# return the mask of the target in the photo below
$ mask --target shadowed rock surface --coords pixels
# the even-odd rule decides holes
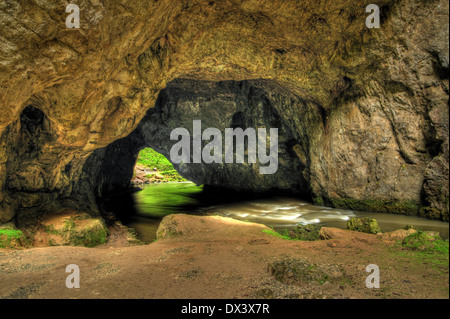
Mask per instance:
[[[321,204],[408,214],[422,214],[430,218],[448,220],[449,176],[448,117],[449,1],[379,1],[382,17],[381,29],[367,29],[365,8],[371,1],[332,0],[323,5],[316,1],[161,1],[79,1],[82,29],[66,29],[65,1],[3,1],[0,5],[0,217],[0,224],[13,220],[20,225],[45,213],[67,208],[98,214],[97,197],[127,183],[129,168],[140,148],[148,145],[166,154],[171,145],[164,137],[171,127],[191,127],[193,117],[201,118],[206,127],[225,127],[229,125],[280,125],[280,170],[272,176],[257,176],[255,166],[197,166],[176,168],[184,175],[197,182],[253,191],[263,191],[275,188],[300,192]]]

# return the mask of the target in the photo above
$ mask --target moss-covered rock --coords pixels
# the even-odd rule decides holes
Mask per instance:
[[[168,215],[163,218],[157,230],[157,239],[168,238],[174,237],[182,234],[182,230],[181,232],[178,227],[179,225],[175,215]]]
[[[70,212],[65,212],[65,213],[53,215],[47,215],[43,217],[41,224],[43,231],[40,235],[41,241],[45,241],[48,245],[55,246],[63,245],[78,246],[93,247],[106,242],[108,237],[108,230],[103,220],[99,218],[92,218],[90,215]]]
[[[318,225],[310,224],[306,225],[299,225],[294,229],[289,232],[289,237],[293,239],[295,239],[309,241],[319,240],[320,238],[319,233],[322,226]]]
[[[427,251],[432,252],[439,251],[444,253],[448,255],[448,245],[449,247],[448,241],[444,241],[440,236],[438,232],[426,231],[419,231],[412,234],[403,239],[402,244],[405,247],[417,251]]]
[[[27,239],[25,235],[19,230],[12,226],[8,224],[4,226],[0,226],[0,248],[16,248],[24,246],[26,246],[27,242]]]
[[[368,218],[351,218],[347,223],[347,229],[355,231],[376,234],[381,232],[381,230],[376,219]]]

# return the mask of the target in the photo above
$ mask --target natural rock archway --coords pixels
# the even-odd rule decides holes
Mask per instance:
[[[176,142],[170,140],[171,131],[177,128],[185,128],[190,131],[192,140],[193,120],[200,120],[203,129],[216,128],[223,132],[228,128],[278,128],[278,168],[274,174],[260,174],[260,163],[248,163],[247,158],[244,163],[204,163],[174,164],[175,169],[184,177],[194,182],[211,186],[218,186],[238,191],[265,192],[273,190],[309,195],[309,183],[305,178],[309,161],[306,155],[296,155],[308,153],[309,129],[314,130],[317,121],[321,121],[319,109],[315,108],[310,109],[302,100],[269,81],[219,82],[209,82],[189,80],[179,80],[169,83],[166,89],[162,90],[154,108],[150,109],[137,128],[127,137],[113,143],[109,146],[96,152],[88,159],[88,163],[92,162],[91,171],[85,175],[92,176],[92,171],[96,172],[95,193],[101,196],[119,188],[128,187],[139,150],[149,146],[170,159],[170,150]],[[295,128],[295,122],[301,123],[301,128]],[[222,133],[222,145],[225,145],[225,137]],[[203,141],[203,148],[209,141]]]
[[[371,1],[219,1],[131,1],[125,5],[116,1],[79,1],[82,15],[81,29],[66,29],[65,24],[65,1],[17,2],[7,1],[0,3],[0,135],[0,223],[67,207],[97,213],[95,188],[105,191],[111,182],[97,171],[104,165],[115,165],[102,161],[101,151],[117,156],[111,144],[135,131],[142,119],[160,96],[161,108],[184,104],[175,97],[158,93],[172,80],[181,78],[202,81],[228,81],[261,80],[227,84],[237,100],[250,95],[246,89],[258,93],[253,97],[278,115],[280,124],[286,131],[286,151],[285,179],[260,181],[260,187],[295,187],[310,194],[317,203],[403,213],[417,213],[420,207],[427,217],[448,220],[448,60],[448,1],[378,1],[382,14],[382,28],[368,30],[365,25],[365,8]],[[195,88],[185,88],[168,86],[167,92],[182,91],[189,95]],[[223,184],[235,180],[232,173],[219,179]],[[199,168],[192,176],[202,172],[202,180],[208,181],[208,173]],[[254,114],[249,99],[245,110]],[[125,181],[117,170],[118,181]],[[261,122],[269,124],[270,115]],[[221,90],[221,85],[210,84]]]

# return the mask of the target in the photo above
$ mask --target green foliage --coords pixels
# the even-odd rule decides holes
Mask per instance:
[[[146,148],[142,150],[141,150],[138,157],[137,163],[144,166],[151,168],[155,167],[160,170],[168,170],[173,169],[173,167],[171,163],[162,155],[150,148]]]
[[[262,232],[273,236],[279,238],[288,240],[292,240],[291,239],[289,236],[280,234],[280,233],[276,231],[272,228],[273,229],[263,229]]]
[[[418,230],[418,232],[410,235],[396,245],[393,252],[398,256],[411,259],[421,265],[429,265],[438,271],[443,274],[448,274],[449,262],[449,240],[444,240],[436,234],[425,232]],[[402,248],[399,252],[398,248]]]
[[[320,239],[319,232],[322,226],[316,225],[298,225],[295,229],[288,231],[287,229],[276,231],[272,228],[273,229],[264,229],[261,231],[275,237],[287,240],[295,240],[312,241]]]
[[[68,232],[70,232],[76,228],[76,226],[75,221],[71,218],[67,219],[64,223],[64,226],[63,231]]]
[[[150,148],[145,148],[140,152],[138,157],[137,164],[153,169],[156,168],[157,174],[163,176],[162,181],[173,182],[188,181],[181,176],[180,176],[168,159],[163,155],[157,152]],[[154,174],[149,174],[145,176],[148,178],[152,178]]]
[[[22,231],[11,228],[3,228],[5,229],[0,229],[0,248],[15,248],[17,244],[18,245],[22,245],[23,242],[25,242],[26,238]]]
[[[316,196],[318,197],[314,197],[313,200],[314,205],[323,206],[324,206],[324,202],[322,197],[320,196]]]
[[[417,251],[421,251],[435,253],[439,253],[445,255],[449,255],[449,242],[442,239],[439,235],[421,231],[416,232],[418,233],[414,233],[408,236],[403,240],[402,245],[407,248]]]
[[[47,226],[43,226],[45,232],[49,233],[50,234],[58,235],[60,233],[56,230],[55,229],[53,225],[49,225]]]

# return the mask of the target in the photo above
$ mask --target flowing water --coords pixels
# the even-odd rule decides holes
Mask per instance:
[[[382,230],[386,232],[398,229],[410,224],[419,229],[438,231],[444,239],[449,239],[449,224],[444,222],[409,216],[355,211],[343,209],[315,206],[310,203],[292,197],[278,196],[259,198],[250,197],[244,194],[240,196],[220,191],[206,191],[202,187],[186,181],[186,183],[172,183],[152,184],[145,186],[142,190],[115,198],[108,203],[107,208],[115,212],[126,226],[134,228],[138,234],[138,238],[147,243],[152,242],[156,237],[156,231],[162,218],[166,215],[176,213],[183,213],[199,215],[211,214],[229,217],[240,220],[260,223],[278,230],[295,228],[299,224],[308,224],[312,223],[331,227],[346,228],[347,220],[353,217],[367,217],[376,218]]]

